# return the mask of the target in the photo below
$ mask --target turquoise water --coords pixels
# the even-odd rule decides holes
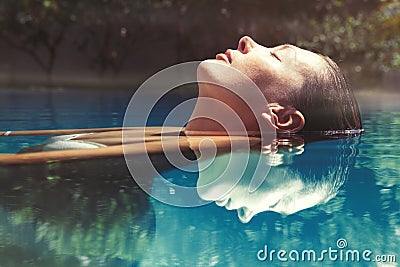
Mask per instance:
[[[257,266],[397,266],[400,255],[400,169],[399,165],[400,149],[400,110],[395,107],[374,109],[361,105],[365,132],[362,136],[350,139],[313,142],[292,151],[284,151],[266,159],[273,162],[269,178],[253,196],[243,191],[249,181],[245,176],[231,193],[229,200],[217,200],[219,204],[231,205],[229,210],[213,203],[193,208],[174,207],[155,200],[143,192],[131,177],[122,158],[59,164],[55,162],[44,165],[17,167],[0,167],[0,266]],[[121,126],[125,109],[131,94],[127,92],[24,91],[2,90],[0,94],[0,129],[45,129],[99,127]],[[0,137],[0,153],[15,152],[24,147],[42,142],[47,137]],[[171,169],[162,174],[177,184],[192,185],[208,178],[195,172],[190,173]],[[158,177],[150,179],[153,192],[163,189]],[[255,211],[248,222],[244,222],[246,211],[240,210],[241,205]],[[212,189],[198,193],[200,197],[212,199]],[[214,170],[225,162],[223,154],[214,164]],[[162,118],[154,116],[150,124],[158,125]],[[363,256],[373,261],[377,255],[387,262],[366,261]],[[360,261],[354,262],[351,253],[359,253]],[[160,107],[167,112],[168,106],[164,103]],[[177,197],[167,192],[164,197]],[[229,184],[229,176],[221,186]]]

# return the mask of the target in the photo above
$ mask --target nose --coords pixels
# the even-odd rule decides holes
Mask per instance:
[[[242,53],[246,54],[252,50],[252,49],[256,47],[257,43],[252,39],[248,36],[245,36],[241,38],[238,43],[238,48],[236,49]]]

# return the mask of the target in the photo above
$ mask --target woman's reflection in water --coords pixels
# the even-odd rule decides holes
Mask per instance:
[[[247,223],[257,214],[264,211],[272,211],[287,215],[327,202],[335,196],[348,177],[349,168],[353,166],[356,153],[356,145],[359,137],[340,139],[335,139],[312,142],[306,141],[300,136],[290,136],[275,141],[275,146],[264,148],[264,153],[235,151],[217,156],[211,164],[207,161],[199,162],[199,178],[197,183],[199,196],[204,200],[213,201],[219,206],[224,207],[228,210],[237,210],[238,216],[243,223]],[[236,162],[248,163],[241,178],[236,177],[231,173],[240,173],[242,166]],[[259,187],[254,191],[249,187],[254,179],[263,181]],[[259,161],[261,170],[255,172]],[[254,177],[256,172],[264,176],[260,177]]]

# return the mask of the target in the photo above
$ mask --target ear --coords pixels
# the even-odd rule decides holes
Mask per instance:
[[[305,119],[302,113],[293,107],[289,105],[281,105],[277,103],[272,103],[268,105],[269,111],[268,113],[262,113],[262,116],[267,123],[272,127],[276,129],[277,132],[288,133],[294,133],[300,131],[304,127],[305,123]]]

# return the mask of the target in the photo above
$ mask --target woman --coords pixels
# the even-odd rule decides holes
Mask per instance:
[[[184,132],[187,137],[196,136],[225,135],[244,135],[259,136],[263,127],[280,134],[293,134],[326,136],[331,135],[340,137],[357,135],[362,132],[361,120],[358,105],[338,66],[329,58],[292,45],[284,45],[268,48],[258,44],[247,35],[240,39],[236,50],[229,49],[224,53],[217,54],[215,59],[202,61],[197,68],[197,75],[199,86],[199,96],[194,110],[188,122]],[[95,147],[101,157],[107,156],[109,150],[111,155],[121,155],[121,131],[112,132],[72,135],[50,139],[47,143],[34,149],[28,149],[23,152],[58,150],[90,149]],[[130,143],[146,142],[146,146],[135,146],[134,154],[149,153],[148,144],[152,144],[152,153],[162,152],[163,142],[177,142],[165,138],[161,141],[162,127],[145,130],[138,128],[128,133],[131,138]],[[82,150],[66,158],[70,158],[85,157]],[[181,128],[167,130],[175,132],[182,140]],[[192,147],[197,147],[200,143],[200,138],[194,143],[190,141]],[[60,154],[51,154],[51,158],[62,158]],[[96,157],[95,153],[89,151],[87,157]],[[147,134],[137,134],[140,129]]]
[[[198,68],[198,79],[207,81],[199,83],[199,99],[191,119],[187,125],[186,130],[186,135],[194,135],[204,132],[224,132],[224,125],[200,115],[211,109],[219,110],[218,106],[227,105],[233,109],[240,117],[249,133],[258,133],[260,125],[254,122],[257,117],[261,116],[265,122],[279,133],[294,133],[321,132],[325,134],[356,134],[362,131],[361,119],[358,105],[338,66],[329,58],[300,48],[292,45],[284,45],[268,48],[258,44],[246,35],[240,39],[236,50],[229,49],[224,53],[217,54],[216,59],[203,61]],[[231,80],[238,74],[233,72],[229,73],[225,68],[232,68],[247,76],[251,81],[255,83],[269,104],[263,107],[264,111],[256,111],[260,114],[251,114],[250,110],[254,110],[249,102],[243,101],[242,97],[228,89],[236,84]],[[211,103],[203,104],[203,99],[211,98],[218,100]],[[222,71],[232,76],[228,79],[221,76]]]

